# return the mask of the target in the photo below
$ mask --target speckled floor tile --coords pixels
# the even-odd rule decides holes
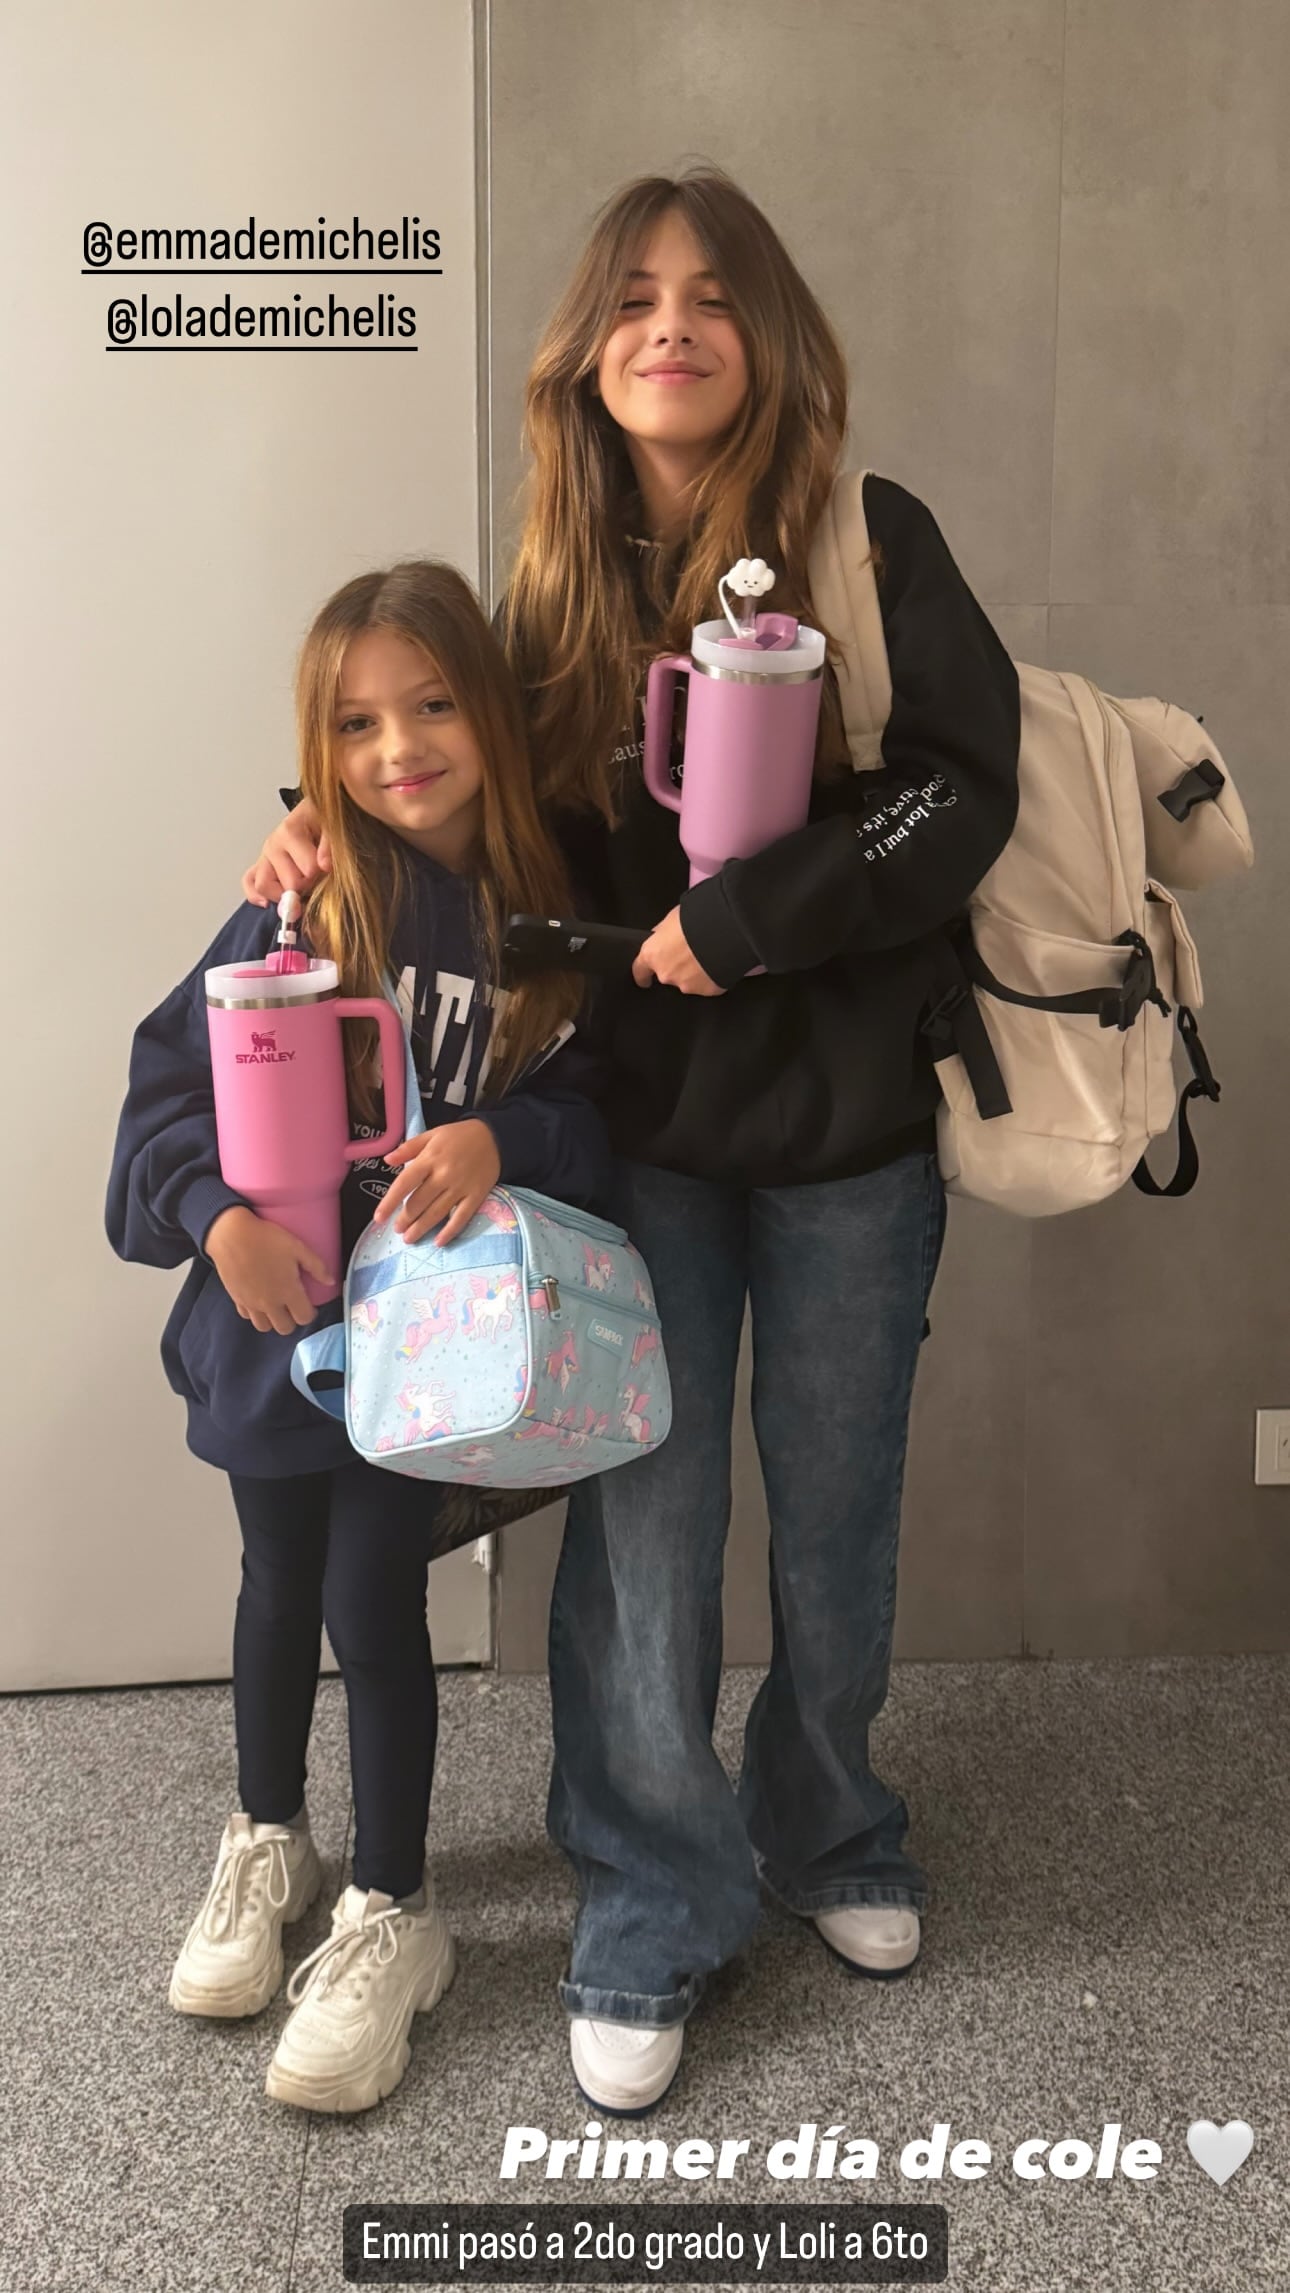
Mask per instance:
[[[6,1882],[0,1916],[3,1986],[5,2140],[0,2171],[0,2283],[15,2293],[127,2292],[280,2293],[287,2279],[307,2127],[269,2104],[261,2085],[286,2002],[281,1998],[253,2022],[218,2024],[175,2015],[165,1997],[173,1957],[206,1887],[234,1787],[230,1692],[220,1686],[8,1699],[0,1705],[0,1853]],[[288,1967],[323,1937],[346,1843],[349,1809],[342,1695],[333,1684],[320,1688],[311,1763],[310,1814],[325,1868],[324,1896],[286,1936]]]
[[[678,2085],[644,2130],[663,2139],[748,2137],[739,2177],[714,2193],[748,2201],[943,2201],[951,2221],[951,2283],[977,2293],[1233,2293],[1290,2287],[1290,2011],[1285,2000],[1290,1910],[1290,1662],[1266,1658],[1124,1664],[901,1667],[875,1741],[875,1764],[906,1795],[933,1892],[919,1967],[893,1986],[848,1981],[804,1925],[769,1905],[752,1949],[715,1983],[691,2023]],[[713,2201],[714,2184],[497,2181],[506,2126],[520,2122],[577,2137],[590,2115],[573,2088],[555,1986],[565,1961],[573,1885],[542,1833],[549,1735],[544,1682],[446,1677],[433,1832],[437,1886],[460,1943],[458,1979],[432,2016],[417,2019],[410,2073],[382,2109],[355,2120],[297,2119],[268,2105],[259,2089],[282,2003],[253,2027],[213,2032],[167,2013],[163,1980],[228,1798],[225,1691],[181,1690],[0,1704],[8,1996],[18,2133],[4,2171],[5,2230],[19,2259],[4,2285],[332,2293],[341,2286],[341,2209],[354,2201]],[[1108,2120],[1164,2152],[1155,2181],[1020,2180],[1012,2152],[1028,2136],[1097,2142]],[[806,2121],[877,2141],[882,2167],[871,2183],[772,2181],[766,2150]],[[310,1796],[334,1878],[347,1816],[342,1700],[323,1691]],[[909,2184],[897,2172],[901,2146],[943,2122],[993,2151],[985,2179]],[[1246,2166],[1221,2190],[1186,2155],[1186,2126],[1195,2117],[1248,2119],[1257,2142]],[[753,1678],[735,1673],[724,1691],[718,1741],[732,1765]],[[298,1939],[301,1955],[325,1927],[322,1903]]]

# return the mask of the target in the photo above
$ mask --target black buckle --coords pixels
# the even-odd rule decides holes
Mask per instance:
[[[1135,1022],[1146,1002],[1151,1001],[1167,1018],[1171,1008],[1157,986],[1152,955],[1145,940],[1132,930],[1119,935],[1114,944],[1129,947],[1132,952],[1121,983],[1104,994],[1099,1009],[1099,1024],[1105,1028],[1114,1026],[1121,1032],[1127,1031]]]
[[[957,1048],[955,1017],[962,1009],[972,991],[967,982],[959,981],[949,984],[936,999],[928,1004],[920,1024],[920,1031],[928,1043],[935,1061],[951,1056]]]
[[[1185,822],[1196,805],[1209,801],[1216,801],[1225,785],[1224,775],[1212,759],[1204,759],[1184,773],[1172,787],[1159,795],[1158,802],[1179,823]]]
[[[1201,1092],[1212,1101],[1217,1102],[1221,1095],[1221,1087],[1216,1079],[1200,1038],[1196,1019],[1190,1008],[1180,1005],[1177,1014],[1178,1027],[1195,1082]]]

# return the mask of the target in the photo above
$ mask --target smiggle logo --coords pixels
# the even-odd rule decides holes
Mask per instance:
[[[296,1055],[294,1051],[280,1052],[276,1049],[276,1031],[258,1033],[253,1031],[251,1037],[253,1049],[249,1052],[235,1054],[235,1064],[289,1063]]]

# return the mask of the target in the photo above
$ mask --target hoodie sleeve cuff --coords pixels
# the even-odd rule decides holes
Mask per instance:
[[[195,1179],[185,1191],[177,1207],[179,1222],[199,1252],[204,1251],[205,1238],[216,1218],[231,1207],[251,1207],[244,1198],[228,1187],[219,1175],[204,1175]]]
[[[758,964],[758,954],[731,910],[720,873],[690,888],[683,894],[678,907],[682,931],[694,957],[717,986],[728,990]]]
[[[486,1110],[472,1109],[472,1118],[482,1120],[493,1134],[500,1160],[499,1183],[541,1188],[541,1179],[549,1154],[547,1134],[540,1117],[530,1108],[518,1102]]]

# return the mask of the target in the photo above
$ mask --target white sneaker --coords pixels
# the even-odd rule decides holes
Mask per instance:
[[[623,2117],[640,2116],[655,2106],[671,2086],[680,2063],[685,2025],[681,2022],[664,2028],[575,2016],[570,2023],[570,2044],[574,2075],[582,2095],[594,2108]]]
[[[410,2060],[409,2032],[413,2014],[431,2010],[451,1982],[456,1967],[453,1941],[442,1913],[435,1906],[426,1874],[427,1907],[413,1912],[382,1893],[348,1886],[334,1908],[332,1935],[295,1970],[287,1993],[295,2008],[283,2031],[266,2077],[266,2093],[281,2102],[319,2111],[350,2112],[373,2107],[399,2085]]]
[[[169,2004],[182,2013],[232,2019],[257,2014],[277,1992],[283,1978],[282,1926],[300,1918],[316,1898],[321,1882],[321,1867],[308,1829],[292,1830],[277,1824],[255,1824],[245,1813],[233,1813],[225,1827],[212,1880],[203,1904],[188,1932],[171,1975]]]
[[[858,1904],[840,1906],[814,1915],[814,1924],[829,1950],[854,1973],[889,1979],[904,1973],[919,1955],[921,1929],[918,1911],[908,1907]]]

